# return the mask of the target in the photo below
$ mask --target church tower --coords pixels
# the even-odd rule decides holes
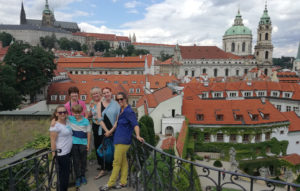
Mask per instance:
[[[255,57],[257,61],[258,66],[261,68],[265,68],[265,74],[268,75],[268,69],[272,64],[273,47],[272,42],[272,23],[270,18],[268,14],[267,5],[266,3],[265,8],[262,16],[260,19],[257,31],[257,43],[255,47]]]
[[[48,0],[46,0],[45,8],[44,8],[43,12],[42,21],[42,25],[47,26],[54,26],[55,19],[54,16],[53,12],[49,9]]]
[[[298,50],[296,58],[293,63],[293,71],[300,72],[300,41],[299,43]]]
[[[20,25],[25,24],[26,24],[26,16],[23,4],[23,1],[21,5],[20,20]]]

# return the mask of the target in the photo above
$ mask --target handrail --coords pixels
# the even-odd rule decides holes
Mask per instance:
[[[174,182],[179,171],[187,171],[183,172],[188,176],[190,181],[188,187],[192,190],[196,190],[194,183],[194,177],[201,178],[205,178],[211,182],[212,186],[216,187],[217,191],[221,190],[226,185],[231,184],[243,190],[257,191],[254,189],[256,180],[262,181],[266,183],[266,190],[275,190],[276,186],[279,185],[286,187],[286,190],[291,190],[291,188],[300,188],[299,184],[292,183],[260,177],[253,176],[236,172],[233,172],[204,165],[178,157],[160,150],[146,142],[141,143],[134,137],[129,153],[129,169],[131,169],[130,173],[129,184],[133,187],[135,187],[137,191],[141,189],[145,191],[150,190],[151,183],[160,183],[155,185],[161,188],[157,190],[178,190]],[[250,180],[249,185],[249,189],[235,181],[240,177],[244,177]],[[226,181],[222,180],[221,174],[223,173],[229,175],[230,179]],[[212,178],[211,172],[217,173],[217,178]],[[163,183],[167,179],[172,179],[173,183]],[[164,165],[164,170],[158,168],[158,164]],[[195,167],[200,169],[200,173],[198,173],[193,170]],[[183,163],[190,167],[189,171],[184,167]],[[166,173],[173,176],[167,177],[162,173]],[[158,153],[164,159],[158,159]],[[152,180],[155,176],[158,180]],[[211,188],[207,187],[204,189],[208,190]],[[169,172],[165,172],[167,168]]]

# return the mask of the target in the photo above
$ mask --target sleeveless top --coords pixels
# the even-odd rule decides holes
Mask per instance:
[[[112,125],[109,119],[106,114],[103,116],[101,117],[103,117],[103,121],[105,125],[108,130],[112,129]],[[107,107],[104,106],[102,102],[101,103],[101,114],[105,109]],[[103,133],[103,128],[102,131]]]

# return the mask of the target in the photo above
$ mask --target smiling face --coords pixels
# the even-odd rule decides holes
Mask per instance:
[[[91,93],[92,99],[96,102],[100,101],[102,96],[100,91],[95,91]]]
[[[70,95],[71,101],[73,102],[77,102],[78,100],[78,96],[79,98],[78,93],[74,92],[73,91]]]
[[[65,121],[67,116],[67,112],[65,108],[64,107],[60,107],[58,109],[57,107],[56,115],[57,119],[59,120],[57,121]]]
[[[110,89],[106,88],[104,88],[103,91],[103,95],[107,102],[108,101],[109,102],[112,98],[112,93]]]
[[[127,100],[123,97],[124,96],[119,94],[116,96],[116,100],[119,104],[121,108],[123,108],[127,106]]]

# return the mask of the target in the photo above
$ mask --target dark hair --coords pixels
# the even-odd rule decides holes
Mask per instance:
[[[103,90],[107,89],[108,90],[111,92],[112,92],[112,89],[110,87],[106,87],[102,89],[102,93],[103,91]]]
[[[119,92],[118,91],[117,96],[120,95],[122,95],[123,99],[126,99],[126,103],[127,101],[128,103],[127,96],[124,92]]]
[[[51,120],[55,119],[57,122],[58,118],[56,115],[59,108],[65,108],[63,104],[62,106],[61,104],[57,106],[54,111],[51,117]]]
[[[69,96],[71,93],[78,93],[79,95],[79,89],[75,86],[73,86],[69,88],[68,91]]]

